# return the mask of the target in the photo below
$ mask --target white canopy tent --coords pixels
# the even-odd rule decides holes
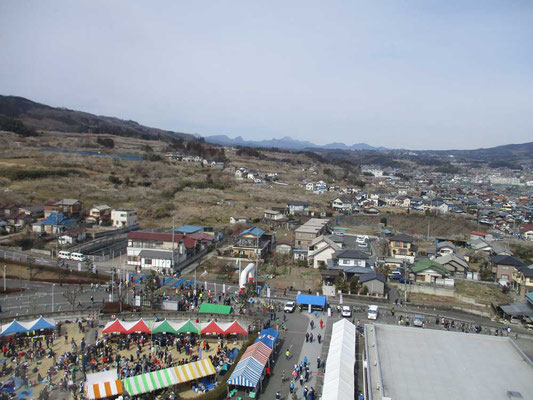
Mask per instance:
[[[355,397],[355,373],[356,351],[356,326],[344,318],[333,325],[329,351],[328,352],[323,388],[322,400],[337,400]]]

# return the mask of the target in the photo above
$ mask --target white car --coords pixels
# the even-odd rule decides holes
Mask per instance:
[[[376,305],[370,305],[368,308],[368,316],[367,314],[368,319],[373,320],[377,320],[379,311],[378,310],[378,306]]]
[[[341,313],[343,317],[347,317],[347,318],[351,317],[352,313],[350,306],[346,306],[346,305],[342,307],[342,311]]]
[[[295,302],[294,302],[290,301],[292,302],[287,302],[284,307],[284,312],[287,313],[291,313],[295,311],[296,306]]]

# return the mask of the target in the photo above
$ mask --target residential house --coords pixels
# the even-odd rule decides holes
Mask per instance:
[[[347,214],[349,214],[353,212],[354,204],[355,199],[352,197],[347,195],[343,195],[338,197],[332,201],[332,207],[335,211]]]
[[[275,229],[281,227],[288,229],[290,229],[291,224],[295,222],[285,217],[285,216],[281,211],[275,210],[265,210],[263,217],[263,223],[269,226],[270,229]]]
[[[441,256],[453,254],[456,252],[456,247],[453,243],[446,241],[442,241],[444,242],[438,242],[436,245],[436,253]]]
[[[231,225],[236,224],[241,224],[250,225],[252,222],[247,217],[243,216],[231,216],[230,219],[230,223]]]
[[[299,249],[307,251],[313,240],[319,236],[329,232],[329,220],[327,219],[311,218],[304,224],[299,227],[295,230],[295,249]]]
[[[529,265],[525,265],[517,268],[517,271],[513,275],[513,287],[516,291],[516,292],[522,296],[526,296],[529,293],[533,293],[533,264]]]
[[[86,233],[85,229],[81,228],[71,230],[61,235],[58,239],[58,243],[61,245],[78,243],[86,239]]]
[[[449,275],[459,277],[465,278],[469,269],[469,265],[467,261],[462,257],[456,254],[448,254],[442,255],[433,260],[444,266],[449,271]]]
[[[445,202],[440,199],[437,198],[430,201],[429,208],[430,212],[438,214],[444,214],[449,212],[449,206]]]
[[[507,281],[511,281],[513,274],[517,274],[516,273],[518,269],[524,266],[524,263],[520,260],[516,258],[509,255],[496,255],[491,258],[491,269],[493,274],[496,274],[496,278],[498,281],[503,280]]]
[[[307,215],[309,212],[309,206],[310,206],[309,202],[305,201],[287,201],[286,205],[287,213],[290,215],[300,214]]]
[[[279,211],[269,210],[265,210],[264,213],[264,219],[267,220],[272,220],[277,221],[275,220],[280,220],[284,219],[284,215]]]
[[[137,211],[132,209],[113,209],[111,212],[111,218],[112,226],[116,228],[129,228],[138,226]]]
[[[444,278],[449,275],[448,269],[439,263],[433,260],[427,259],[422,259],[416,261],[410,268],[413,279],[417,282],[430,283],[434,283],[436,279],[440,279]]]
[[[347,249],[345,250],[341,250],[335,253],[333,257],[334,263],[340,267],[355,267],[353,266],[362,267],[369,267],[368,261],[370,256],[366,253],[358,250]]]
[[[285,239],[281,239],[283,240],[278,240],[276,243],[276,247],[275,251],[277,254],[286,255],[290,255],[292,251],[292,241],[287,240]]]
[[[372,295],[376,295],[383,296],[385,293],[385,280],[386,282],[385,276],[381,273],[373,270],[369,272],[361,275],[360,275],[359,279],[359,283],[368,290],[368,294]]]
[[[490,241],[494,239],[492,234],[487,233],[478,231],[472,231],[470,234],[470,240],[480,239],[488,241]]]
[[[98,225],[108,225],[111,220],[111,211],[112,211],[110,207],[106,205],[95,205],[89,210],[89,216],[86,218],[86,222]]]
[[[529,241],[533,240],[533,224],[522,224],[522,226],[520,228],[520,232],[522,236],[524,239]]]
[[[207,242],[189,236],[168,232],[136,231],[129,231],[128,236],[127,259],[127,264],[136,267],[136,269],[154,269],[160,272],[171,272],[181,263],[207,246]],[[172,266],[172,259],[174,263]]]
[[[34,205],[32,206],[24,206],[19,208],[19,211],[23,212],[28,215],[34,220],[38,218],[44,218],[44,206],[42,205]]]
[[[248,173],[247,169],[243,168],[240,168],[235,171],[235,177],[240,180],[245,179]]]
[[[257,227],[253,226],[239,233],[232,248],[233,257],[239,258],[256,259],[256,258],[265,259],[272,244],[274,236]]]
[[[333,255],[337,252],[341,251],[342,248],[340,244],[335,243],[335,241],[330,237],[322,235],[314,239],[308,249],[307,257],[309,264],[314,268],[318,268],[322,266],[326,267],[328,265],[329,261],[333,259]]]
[[[18,211],[14,213],[9,213],[4,215],[4,219],[7,223],[9,228],[8,229],[9,232],[13,232],[18,231],[29,225],[32,221],[32,217],[21,211]]]
[[[74,199],[64,199],[54,202],[49,202],[45,203],[44,208],[44,215],[46,219],[50,214],[55,213],[60,213],[66,217],[79,219],[81,217],[82,209],[82,204],[80,200]]]
[[[409,262],[413,262],[416,256],[418,248],[414,243],[414,237],[404,234],[392,235],[394,236],[389,237],[389,252],[392,257],[408,260]]]
[[[59,235],[65,232],[76,228],[78,224],[76,220],[60,213],[55,212],[49,214],[48,217],[43,220],[36,222],[32,225],[32,231],[37,234],[46,234]]]

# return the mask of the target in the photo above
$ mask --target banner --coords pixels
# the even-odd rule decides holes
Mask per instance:
[[[222,289],[223,294],[227,293],[226,292],[226,286],[224,282]]]

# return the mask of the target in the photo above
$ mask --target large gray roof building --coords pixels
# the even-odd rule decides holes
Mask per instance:
[[[390,399],[395,400],[426,400],[473,399],[496,400],[514,398],[533,399],[533,364],[510,338],[390,325],[371,324],[365,326],[366,387],[367,391],[365,398],[372,400]]]

